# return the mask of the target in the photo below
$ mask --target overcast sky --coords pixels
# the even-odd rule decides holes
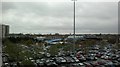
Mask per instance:
[[[72,33],[73,31],[73,2],[3,2],[2,5],[2,20],[3,24],[7,24],[10,25],[10,32],[13,33]],[[118,30],[118,3],[116,2],[77,2],[76,5],[76,33],[116,33]]]

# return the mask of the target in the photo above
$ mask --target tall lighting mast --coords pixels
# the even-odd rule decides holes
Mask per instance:
[[[73,34],[74,38],[73,43],[73,51],[75,55],[75,1],[78,1],[76,0],[72,0],[74,4],[73,3],[73,7],[74,5],[73,10],[74,8],[73,13],[74,11],[73,16],[73,26],[74,24],[73,30]]]

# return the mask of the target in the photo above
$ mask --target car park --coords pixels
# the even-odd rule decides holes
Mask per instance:
[[[58,54],[51,56],[52,54],[49,53],[49,50],[45,52],[46,51],[37,52],[32,48],[36,48],[36,49],[38,48],[34,46],[30,47],[23,46],[24,49],[25,47],[26,51],[24,51],[21,52],[24,53],[27,51],[28,52],[32,53],[34,57],[30,56],[32,57],[29,57],[25,56],[26,61],[27,60],[29,60],[37,67],[119,67],[120,65],[120,50],[118,49],[110,48],[109,46],[109,49],[106,45],[106,47],[102,49],[97,47],[86,47],[88,48],[88,52],[86,51],[85,53],[84,48],[78,48],[78,51],[77,48],[75,52],[71,51],[67,51],[61,50],[61,53],[62,54],[58,55],[60,52],[59,50],[58,53]],[[6,66],[17,66],[16,62],[11,62],[11,59],[8,58],[10,58],[8,54],[4,52],[2,55],[3,59],[3,65]],[[37,57],[37,58],[34,56],[40,56],[38,55],[44,55],[41,57]],[[57,48],[60,49],[65,49],[63,48]],[[51,47],[50,45],[48,49]],[[12,61],[14,61],[13,58]]]

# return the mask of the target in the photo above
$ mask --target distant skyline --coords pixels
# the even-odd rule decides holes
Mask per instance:
[[[73,33],[73,2],[3,2],[2,5],[2,20],[3,24],[11,25],[10,26],[10,33],[49,33]],[[116,2],[76,2],[76,33],[117,33],[118,31],[118,3]]]

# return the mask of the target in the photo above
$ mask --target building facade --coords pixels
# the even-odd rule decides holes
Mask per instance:
[[[0,29],[1,33],[0,31],[0,37],[3,38],[7,37],[9,34],[9,25],[2,25],[4,24],[0,25]]]

